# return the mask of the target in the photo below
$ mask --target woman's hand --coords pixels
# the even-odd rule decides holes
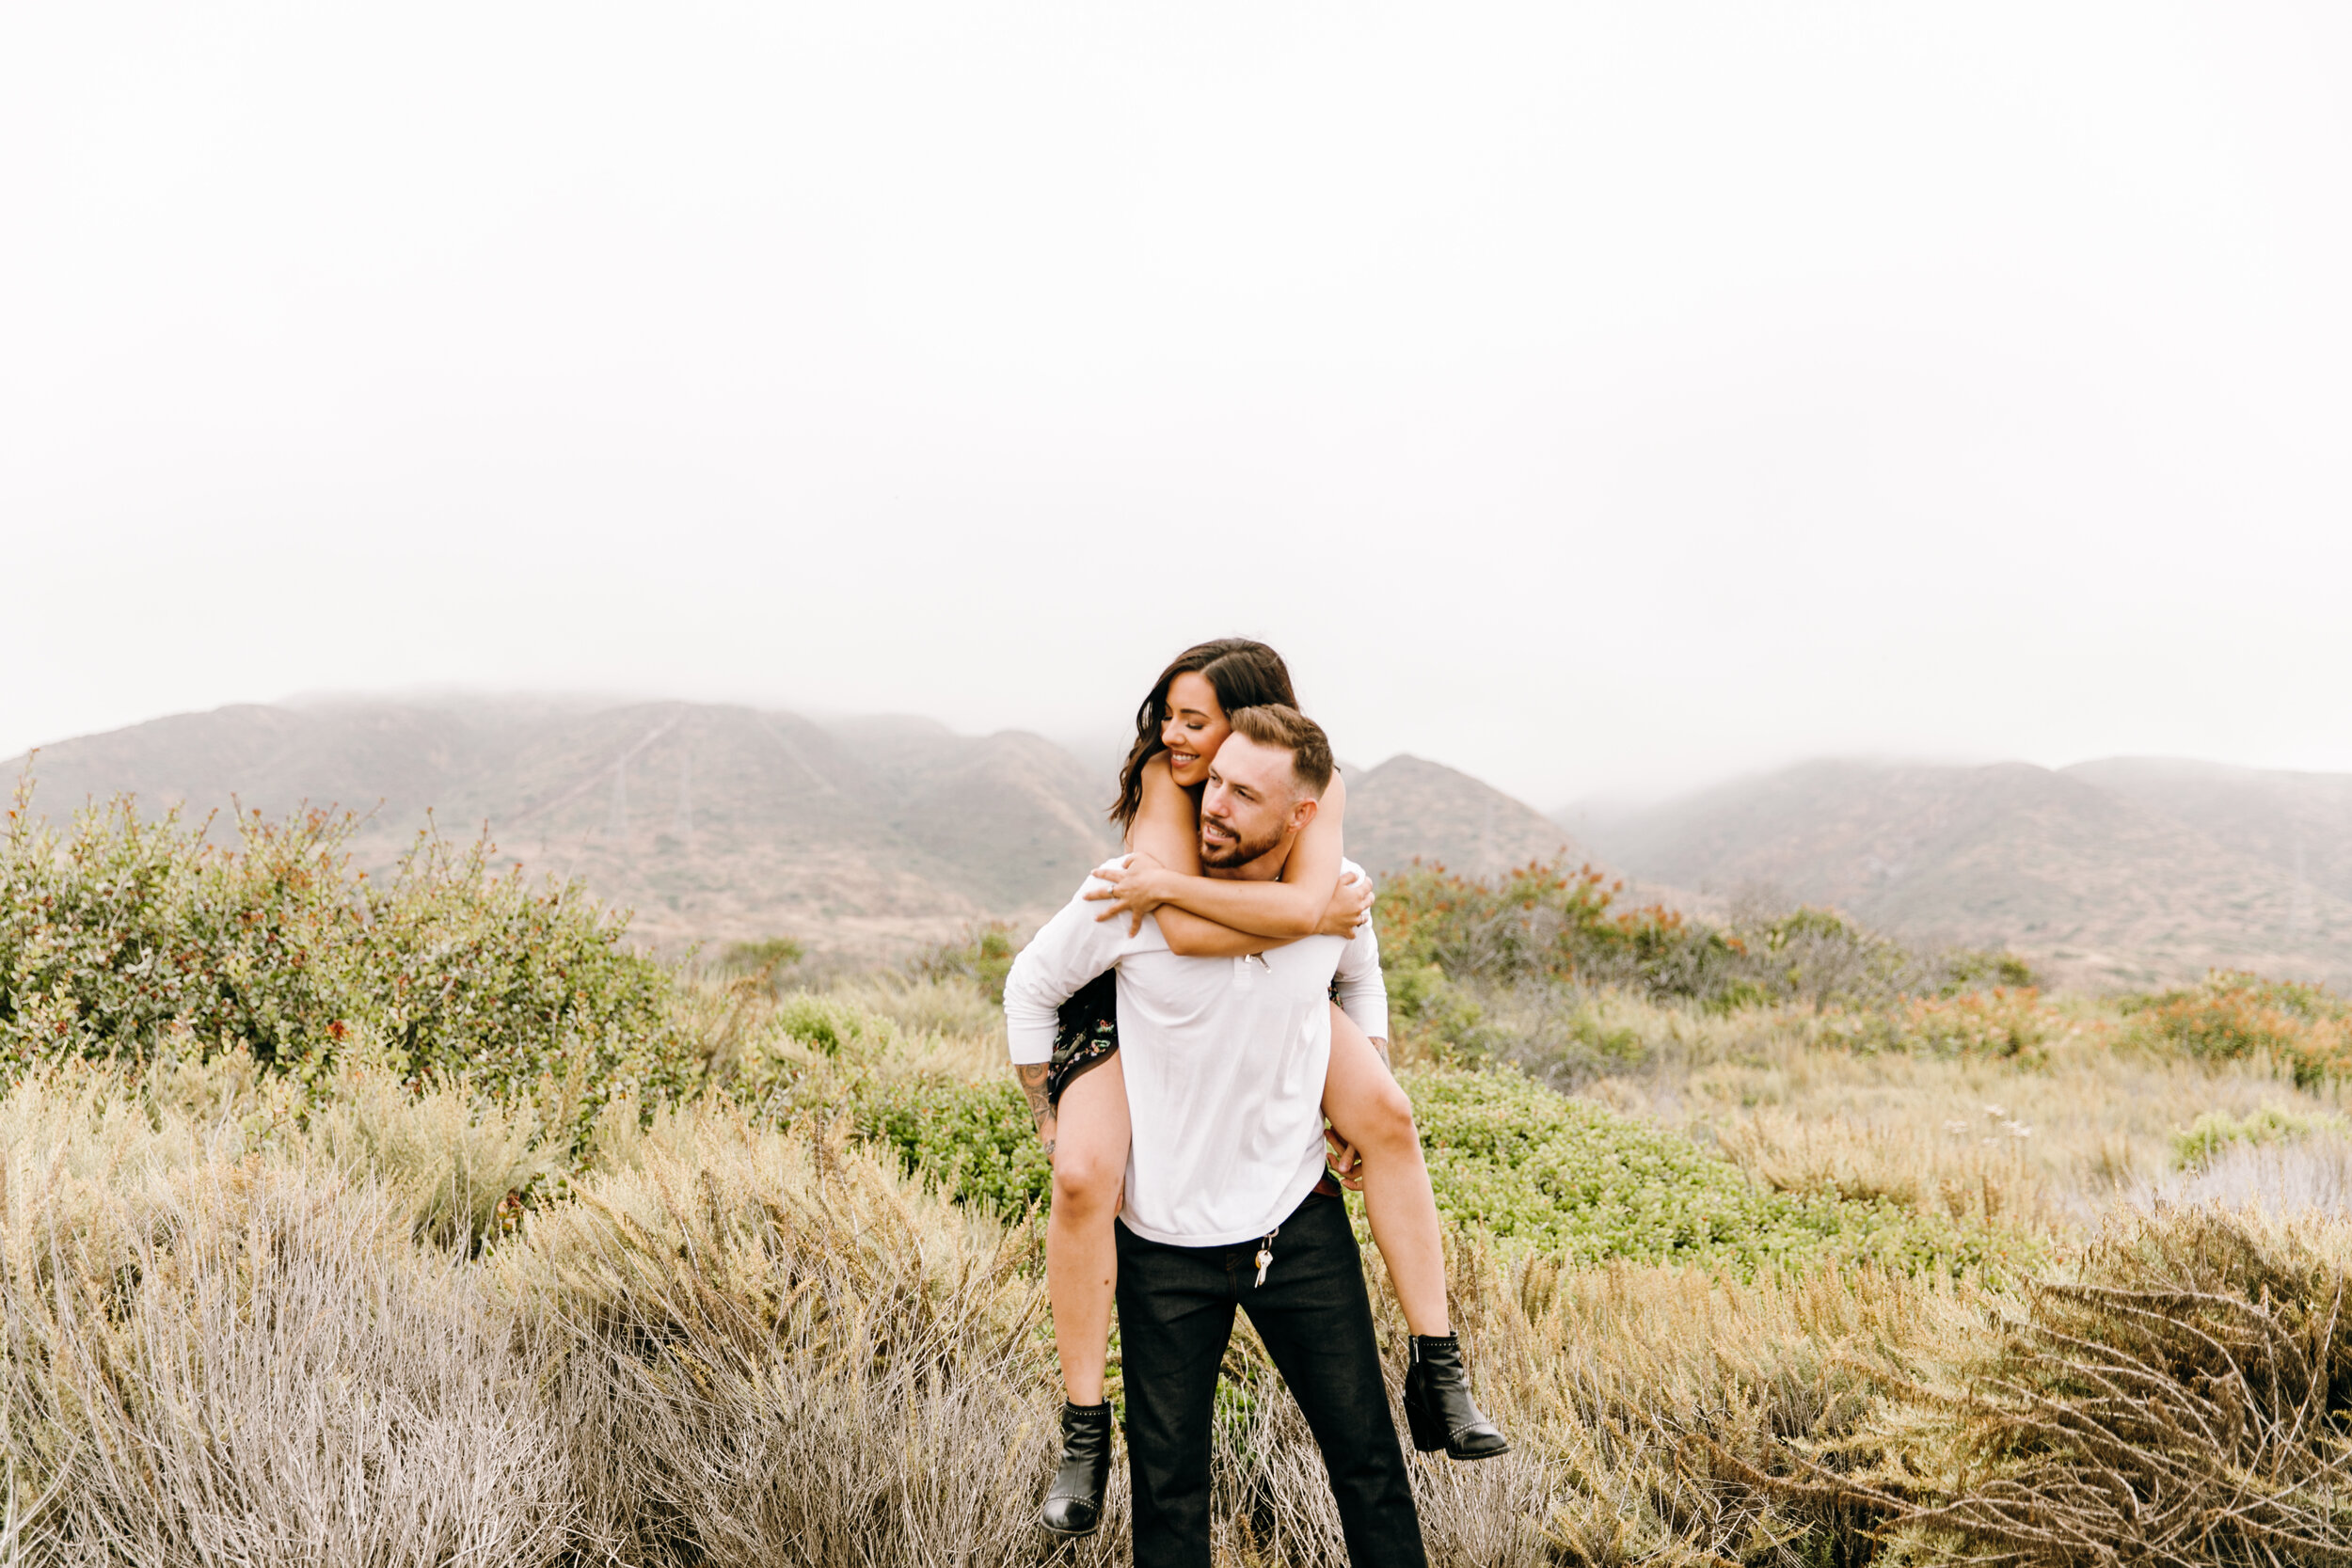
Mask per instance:
[[[1338,882],[1316,933],[1351,941],[1368,911],[1375,896],[1369,879],[1351,872]]]
[[[1168,869],[1148,854],[1134,852],[1125,867],[1107,866],[1097,869],[1095,876],[1111,886],[1089,891],[1084,896],[1090,901],[1107,901],[1111,907],[1096,916],[1098,922],[1113,920],[1124,911],[1130,918],[1130,937],[1139,933],[1141,919],[1168,902],[1172,893]]]
[[[1360,1153],[1333,1128],[1327,1123],[1323,1132],[1329,1151],[1327,1156],[1327,1170],[1345,1190],[1359,1192],[1363,1191],[1364,1176],[1363,1162]]]

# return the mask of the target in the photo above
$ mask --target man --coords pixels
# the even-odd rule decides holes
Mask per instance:
[[[1375,941],[1368,925],[1352,940],[1312,936],[1241,958],[1181,958],[1169,952],[1155,920],[1099,922],[1084,889],[1019,955],[1004,993],[1012,1054],[1042,1124],[1050,1117],[1037,1067],[1051,1055],[1058,1006],[1091,979],[1117,967],[1120,1050],[1133,1127],[1123,1210],[1117,1227],[1118,1289],[1134,1510],[1135,1561],[1145,1568],[1206,1568],[1210,1561],[1210,1452],[1215,1387],[1237,1305],[1247,1310],[1315,1433],[1339,1506],[1350,1560],[1358,1568],[1426,1568],[1400,1442],[1388,1411],[1361,1264],[1343,1202],[1326,1180],[1321,1100],[1330,1046],[1327,998],[1336,968],[1343,1005],[1376,1038],[1387,1034]],[[1320,728],[1286,705],[1236,710],[1205,784],[1200,821],[1202,867],[1212,878],[1278,879],[1332,776],[1330,749]]]

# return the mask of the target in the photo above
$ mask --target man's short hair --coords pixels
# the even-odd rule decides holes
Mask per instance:
[[[1228,716],[1232,731],[1261,745],[1291,752],[1295,775],[1306,796],[1319,799],[1329,785],[1335,767],[1327,736],[1318,724],[1287,705],[1272,704],[1238,708]]]

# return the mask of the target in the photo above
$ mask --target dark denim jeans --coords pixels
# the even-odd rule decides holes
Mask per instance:
[[[1141,1568],[1209,1568],[1212,1420],[1216,1386],[1237,1305],[1246,1309],[1315,1434],[1337,1501],[1354,1568],[1427,1568],[1401,1445],[1386,1400],[1359,1255],[1343,1199],[1316,1193],[1281,1223],[1264,1286],[1256,1285],[1256,1241],[1208,1249],[1164,1246],[1117,1227],[1119,1311],[1134,1509],[1135,1562]]]

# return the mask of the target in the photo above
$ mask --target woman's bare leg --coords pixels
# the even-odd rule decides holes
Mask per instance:
[[[1366,1036],[1336,1005],[1332,1005],[1331,1053],[1322,1108],[1335,1129],[1362,1157],[1366,1212],[1375,1242],[1383,1255],[1410,1333],[1426,1337],[1450,1334],[1440,1223],[1410,1102]]]
[[[1066,1085],[1057,1114],[1052,1201],[1047,1228],[1047,1277],[1057,1344],[1069,1402],[1084,1406],[1101,1404],[1117,1267],[1113,1223],[1120,1206],[1131,1130],[1120,1063],[1116,1054]]]

